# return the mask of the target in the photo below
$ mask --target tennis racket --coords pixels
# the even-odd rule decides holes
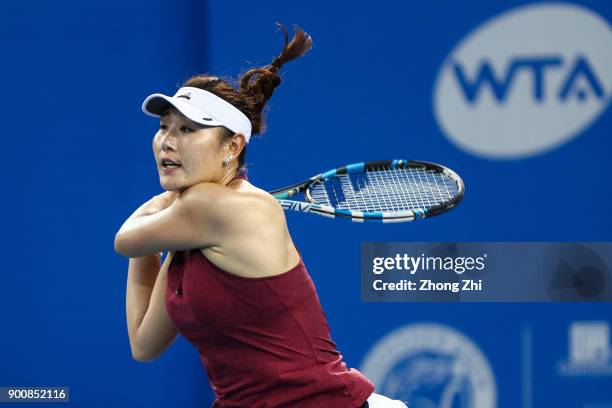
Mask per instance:
[[[404,222],[440,214],[456,206],[461,200],[464,194],[464,183],[454,171],[438,164],[419,161],[395,160],[379,161],[355,163],[324,172],[300,183],[270,192],[278,201],[285,210],[307,212],[323,216],[349,218],[353,221]],[[305,200],[301,201],[287,200],[303,192]]]

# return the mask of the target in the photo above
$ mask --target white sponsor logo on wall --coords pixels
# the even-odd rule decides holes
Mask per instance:
[[[469,408],[494,408],[496,404],[496,386],[492,370],[486,358],[476,345],[466,336],[454,329],[440,324],[427,323],[410,325],[399,328],[379,340],[366,356],[360,370],[375,383],[377,392],[386,396],[406,402],[410,408],[448,408],[459,406]]]
[[[612,348],[610,344],[610,325],[604,321],[576,321],[571,324],[568,331],[568,359],[559,363],[559,374],[567,376],[607,376],[612,375]]]
[[[567,3],[544,3],[524,6],[510,10],[484,23],[460,42],[445,59],[438,74],[433,91],[433,107],[438,124],[446,136],[461,149],[478,156],[493,159],[510,159],[527,157],[550,150],[573,139],[584,131],[608,108],[612,93],[612,28],[606,20],[593,11],[584,7]]]

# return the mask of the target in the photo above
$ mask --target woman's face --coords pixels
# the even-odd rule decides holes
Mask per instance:
[[[185,117],[174,108],[170,108],[160,119],[160,127],[153,139],[153,149],[162,188],[167,191],[176,191],[180,192],[200,182],[213,182],[217,183],[224,177],[227,170],[222,164],[229,152],[228,144],[221,143],[224,129],[220,127],[205,127],[194,122]],[[165,160],[169,160],[179,165],[168,164]]]

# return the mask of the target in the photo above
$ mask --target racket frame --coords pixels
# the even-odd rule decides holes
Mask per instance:
[[[360,222],[367,221],[390,222],[401,222],[412,221],[418,218],[423,218],[435,216],[454,208],[462,199],[464,195],[465,186],[459,175],[449,168],[436,163],[422,161],[392,160],[354,163],[321,173],[299,183],[268,192],[273,195],[285,210],[314,213],[323,216],[349,218],[353,221]],[[436,171],[445,175],[455,182],[457,186],[457,192],[452,199],[429,208],[388,212],[378,211],[371,211],[367,212],[361,211],[341,209],[317,203],[310,194],[310,186],[336,176],[349,173],[361,173],[368,170],[375,170],[387,166],[394,168],[417,168]],[[287,199],[300,193],[304,193],[306,201],[296,201]]]

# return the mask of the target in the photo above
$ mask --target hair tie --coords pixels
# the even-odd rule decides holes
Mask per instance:
[[[274,57],[270,65],[274,67],[278,70],[282,67],[282,62],[281,62],[279,57]]]

